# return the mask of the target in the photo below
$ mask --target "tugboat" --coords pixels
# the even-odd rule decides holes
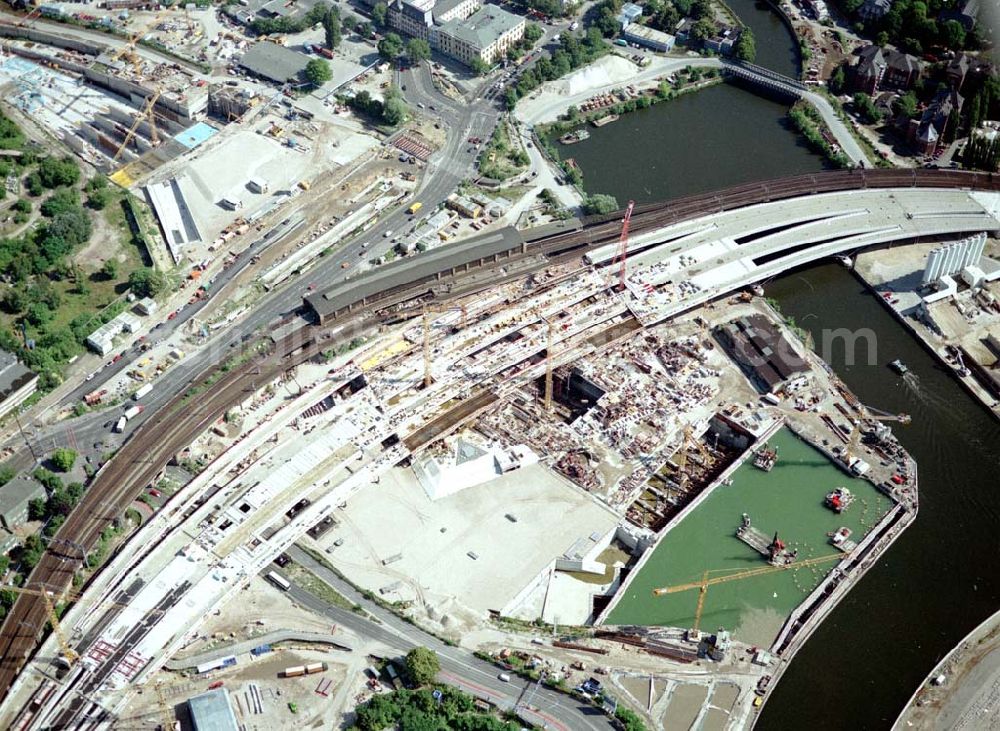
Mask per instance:
[[[889,363],[889,367],[900,375],[903,375],[907,373],[909,369],[900,359],[895,359]]]
[[[830,508],[836,512],[840,513],[847,509],[852,504],[854,497],[848,488],[844,487],[839,487],[826,495],[825,502],[825,506]]]
[[[766,472],[770,472],[776,463],[778,456],[777,448],[771,449],[766,445],[754,452],[753,461],[753,466]]]
[[[568,133],[559,138],[559,142],[565,145],[574,144],[589,139],[590,133],[585,129],[580,129],[576,131]]]

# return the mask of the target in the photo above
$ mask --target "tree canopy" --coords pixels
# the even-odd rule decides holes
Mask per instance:
[[[155,297],[165,289],[167,285],[167,280],[164,274],[150,268],[142,268],[133,271],[129,278],[129,285],[133,293],[138,297]]]
[[[734,50],[735,56],[740,60],[752,63],[756,57],[756,51],[755,38],[752,30],[748,27],[744,27],[741,31]]]
[[[587,214],[606,214],[618,210],[619,206],[615,196],[604,194],[594,194],[586,196],[583,203],[583,211]]]
[[[425,647],[416,647],[407,654],[405,659],[407,676],[414,684],[422,686],[433,682],[440,669],[440,662],[435,652]]]
[[[377,49],[381,56],[387,60],[394,61],[404,53],[404,43],[402,39],[398,34],[390,32],[385,35],[383,39],[378,42]]]
[[[429,43],[425,40],[418,38],[411,38],[408,42],[406,48],[406,54],[411,63],[418,63],[431,57],[431,49]]]
[[[332,78],[332,72],[328,62],[324,59],[316,59],[309,60],[304,71],[304,76],[309,83],[317,87],[321,86]]]
[[[77,453],[71,449],[65,448],[59,448],[54,451],[50,458],[53,465],[60,471],[65,473],[70,471],[74,465],[77,458]]]

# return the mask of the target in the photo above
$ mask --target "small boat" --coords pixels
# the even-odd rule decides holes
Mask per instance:
[[[834,257],[843,267],[850,268],[854,265],[850,256],[844,255],[838,255]]]
[[[750,289],[754,296],[761,297],[764,295],[764,291],[763,287],[759,284],[753,284]]]
[[[565,145],[574,144],[589,139],[590,133],[585,129],[581,129],[566,134],[559,138],[559,142]]]
[[[900,359],[895,359],[888,364],[890,368],[899,374],[903,375],[907,373],[909,369]]]
[[[857,547],[857,543],[849,538],[853,534],[849,527],[841,527],[836,532],[829,534],[830,538],[830,544],[843,552],[848,553],[852,551]]]
[[[839,487],[826,495],[825,501],[825,505],[839,514],[848,508],[852,504],[854,497],[848,488],[844,487]]]
[[[592,121],[593,126],[598,127],[602,127],[613,122],[618,120],[621,116],[617,114],[608,114]]]
[[[777,460],[778,456],[777,449],[768,448],[766,445],[755,452],[753,458],[753,466],[767,472],[772,470]]]

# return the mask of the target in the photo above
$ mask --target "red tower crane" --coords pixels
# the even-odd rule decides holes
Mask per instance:
[[[619,243],[619,247],[616,259],[619,264],[619,288],[623,291],[625,286],[626,266],[628,243],[628,238],[631,215],[635,206],[635,202],[631,200],[628,203],[623,221]]]

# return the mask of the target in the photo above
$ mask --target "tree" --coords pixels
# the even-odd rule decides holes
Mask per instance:
[[[28,518],[33,521],[44,520],[47,513],[47,503],[45,498],[35,498],[29,501],[28,510]]]
[[[60,471],[64,473],[70,471],[75,463],[77,456],[76,452],[67,448],[59,448],[54,451],[50,458],[53,465]]]
[[[478,75],[482,76],[489,72],[491,66],[478,57],[471,62],[471,69]]]
[[[113,259],[107,259],[102,266],[100,270],[100,273],[103,278],[108,281],[116,279],[118,275],[118,263]]]
[[[406,54],[409,60],[413,64],[417,64],[422,61],[429,59],[431,56],[431,49],[429,43],[425,40],[418,38],[411,38],[407,44]]]
[[[917,115],[918,101],[915,93],[911,90],[896,99],[893,104],[895,113],[911,120]]]
[[[51,494],[63,489],[63,481],[56,475],[47,469],[40,467],[33,471],[32,476],[45,487],[47,491]]]
[[[164,290],[167,285],[166,277],[161,273],[150,268],[142,268],[134,271],[130,274],[129,281],[129,285],[132,291],[136,296],[141,298],[148,297],[154,297]]]
[[[79,181],[80,171],[75,161],[69,157],[58,158],[48,157],[40,161],[38,172],[39,179],[44,187],[52,189],[58,187],[75,185]]]
[[[618,203],[615,197],[607,194],[588,195],[584,200],[583,207],[584,214],[606,214],[619,209]]]
[[[516,89],[512,87],[508,87],[505,92],[504,103],[505,108],[509,111],[513,111],[515,108],[518,101],[518,95]]]
[[[952,50],[960,50],[965,47],[966,37],[966,32],[962,24],[955,20],[947,20],[940,28],[940,32],[943,45]]]
[[[384,27],[386,24],[388,8],[386,2],[378,2],[373,7],[371,13],[372,20],[379,26]]]
[[[59,188],[46,200],[40,206],[41,215],[51,218],[61,213],[71,210],[79,208],[79,197],[75,189],[69,188]]]
[[[94,210],[103,210],[107,205],[111,197],[111,193],[106,189],[98,189],[90,192],[87,199],[87,206]]]
[[[384,38],[378,42],[377,49],[381,56],[387,60],[394,61],[404,53],[404,44],[402,39],[398,34],[390,32],[386,34]]]
[[[307,81],[314,86],[319,87],[321,86],[332,78],[332,72],[328,62],[324,59],[313,59],[308,62],[304,71],[304,75]]]
[[[363,38],[371,38],[373,34],[373,28],[372,24],[366,21],[363,21],[358,24],[356,28],[356,32]]]
[[[407,654],[405,660],[407,676],[415,685],[425,685],[433,682],[440,670],[440,662],[435,652],[425,647],[416,647]]]
[[[871,124],[876,124],[881,121],[881,113],[876,106],[869,95],[858,91],[853,98],[853,102],[855,107],[864,122]]]
[[[396,126],[402,123],[406,118],[406,114],[407,108],[405,103],[400,97],[388,97],[384,103],[382,114],[383,121],[390,126]]]
[[[526,25],[524,33],[524,38],[532,44],[538,41],[544,34],[544,30],[536,23],[530,23]]]
[[[20,314],[28,305],[29,301],[26,292],[22,289],[18,287],[11,287],[4,295],[0,303],[7,314]]]
[[[690,35],[694,40],[703,41],[714,36],[716,32],[716,27],[710,18],[706,17],[695,22],[691,28]]]
[[[342,37],[340,16],[336,8],[331,8],[324,14],[323,23],[325,34],[325,40],[327,48],[333,50],[340,44]]]
[[[756,55],[755,39],[753,33],[749,27],[744,27],[741,32],[735,47],[735,56],[740,60],[747,62],[754,62]]]
[[[846,84],[846,77],[845,64],[841,64],[835,69],[828,82],[828,87],[832,93],[839,94],[844,88]]]
[[[620,721],[625,731],[646,731],[646,727],[639,716],[625,706],[618,706],[615,713],[615,717]]]
[[[342,21],[342,27],[344,31],[349,32],[355,32],[359,24],[358,18],[352,15],[346,15]]]

